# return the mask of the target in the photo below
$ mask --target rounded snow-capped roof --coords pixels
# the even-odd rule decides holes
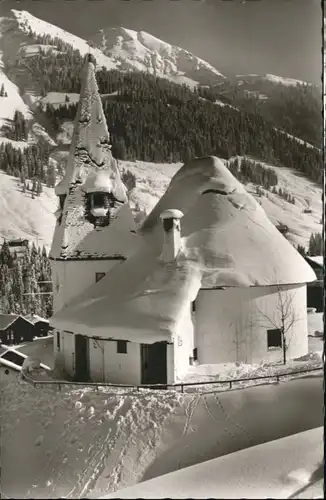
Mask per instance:
[[[166,210],[160,214],[160,218],[163,220],[168,219],[180,219],[182,218],[184,214],[179,210],[173,209],[168,209]]]
[[[184,213],[181,225],[181,233],[186,260],[190,259],[194,265],[199,266],[203,272],[202,285],[206,287],[225,286],[264,286],[282,284],[296,284],[310,282],[316,279],[315,274],[307,262],[276,228],[268,218],[264,210],[233,175],[219,158],[209,156],[192,160],[183,166],[173,177],[167,190],[145,221],[141,229],[142,235],[150,237],[155,232],[155,239],[160,239],[159,222],[160,215],[169,207],[173,206]]]

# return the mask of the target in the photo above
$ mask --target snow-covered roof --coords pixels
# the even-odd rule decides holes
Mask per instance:
[[[200,288],[261,286],[305,283],[316,279],[315,273],[308,264],[268,219],[263,209],[233,176],[221,160],[215,157],[197,158],[184,165],[173,178],[167,190],[141,228],[141,246],[131,257],[120,266],[116,266],[100,281],[91,287],[52,318],[51,324],[56,327],[75,331],[88,336],[98,335],[107,338],[123,338],[142,342],[142,334],[154,341],[171,339],[176,331],[176,326],[195,299]],[[165,264],[160,258],[163,241],[163,231],[160,216],[166,209],[176,209],[184,213],[181,223],[181,248],[175,260]]]
[[[321,267],[323,267],[323,263],[324,261],[323,256],[306,256],[306,260],[309,262],[316,264]]]
[[[118,256],[125,257],[128,253],[125,249],[125,245],[132,245],[135,239],[136,224],[134,223],[131,211],[128,207],[121,212],[121,207],[127,204],[126,189],[121,179],[117,162],[112,156],[109,143],[110,138],[95,75],[95,59],[88,54],[85,61],[85,71],[70,150],[67,163],[66,174],[55,189],[57,195],[67,195],[64,203],[63,210],[57,213],[58,222],[56,227],[50,254],[51,258],[97,258],[99,254],[102,258]],[[113,242],[111,234],[111,223],[107,226],[95,230],[93,224],[85,218],[85,194],[92,193],[102,192],[109,193],[116,202],[115,209],[110,208],[110,214],[115,222],[115,232],[119,224],[126,224],[118,230],[125,232],[125,238]],[[112,254],[112,243],[114,247],[114,254]],[[130,214],[125,214],[129,210]]]
[[[4,330],[10,326],[12,324],[19,318],[23,319],[24,320],[29,323],[33,324],[28,318],[20,315],[12,314],[0,314],[0,331],[3,330]]]
[[[38,315],[34,314],[29,314],[31,315],[28,315],[24,318],[26,319],[35,325],[36,323],[40,322],[49,323],[49,320]]]

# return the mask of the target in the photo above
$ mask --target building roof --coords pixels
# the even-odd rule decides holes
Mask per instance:
[[[323,268],[324,259],[323,256],[306,256],[306,260],[310,263],[315,264],[318,266]]]
[[[0,314],[0,330],[4,330],[8,328],[19,316],[14,314]]]
[[[45,318],[39,316],[35,314],[31,314],[29,315],[28,315],[24,318],[26,319],[35,325],[36,323],[41,322],[45,323],[49,323],[49,320]]]
[[[129,234],[137,229],[127,202],[126,189],[121,179],[117,162],[112,156],[109,143],[110,138],[96,80],[94,59],[86,56],[83,81],[71,145],[67,163],[66,173],[55,189],[57,195],[66,195],[63,210],[58,210],[57,215],[59,219],[55,231],[50,254],[51,258],[92,258],[97,259],[97,251],[104,257],[112,257],[112,248],[111,223],[105,227],[95,229],[93,224],[85,218],[85,194],[92,192],[102,192],[109,193],[116,201],[115,208],[110,209],[111,217],[116,220],[114,233],[119,225],[121,232],[127,233],[122,243],[114,242],[114,253],[119,256],[125,256],[125,239],[128,247],[135,242],[135,234]],[[128,208],[121,211],[125,204]],[[130,215],[125,214],[129,209]],[[101,246],[97,243],[100,238]]]
[[[5,330],[12,324],[20,317],[21,318],[27,322],[33,324],[30,320],[20,315],[12,314],[0,314],[0,331],[3,330]]]
[[[88,336],[97,335],[104,338],[122,338],[141,342],[142,336],[155,341],[172,339],[178,324],[201,288],[228,287],[247,287],[305,283],[316,279],[315,273],[303,258],[270,222],[262,208],[229,171],[222,161],[214,157],[195,159],[184,165],[173,178],[167,190],[141,228],[141,246],[127,261],[109,271],[105,277],[74,300],[52,318],[51,323],[54,327],[75,331]],[[174,262],[164,263],[160,258],[163,241],[163,232],[160,214],[168,209],[181,210],[184,214],[181,224],[182,247]]]

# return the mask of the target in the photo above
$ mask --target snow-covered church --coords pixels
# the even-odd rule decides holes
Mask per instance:
[[[172,384],[183,378],[193,363],[208,364],[232,362],[282,361],[284,334],[288,359],[306,354],[308,350],[306,284],[316,279],[314,271],[268,219],[263,209],[235,178],[220,159],[213,157],[197,158],[182,166],[172,179],[165,193],[141,226],[137,229],[117,164],[111,153],[108,131],[95,76],[95,60],[88,54],[85,63],[85,72],[65,177],[55,186],[58,199],[57,221],[50,255],[53,274],[54,314],[50,322],[54,332],[55,366],[64,375],[80,381],[100,381],[131,384]]]

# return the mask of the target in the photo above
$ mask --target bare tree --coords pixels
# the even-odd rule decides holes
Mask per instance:
[[[277,285],[277,296],[278,294],[276,309],[275,308],[276,315],[276,319],[258,309],[260,315],[268,321],[273,327],[281,332],[283,359],[283,364],[285,365],[287,361],[287,354],[293,335],[293,325],[301,319],[298,315],[294,303],[295,296],[282,289],[281,285]]]

